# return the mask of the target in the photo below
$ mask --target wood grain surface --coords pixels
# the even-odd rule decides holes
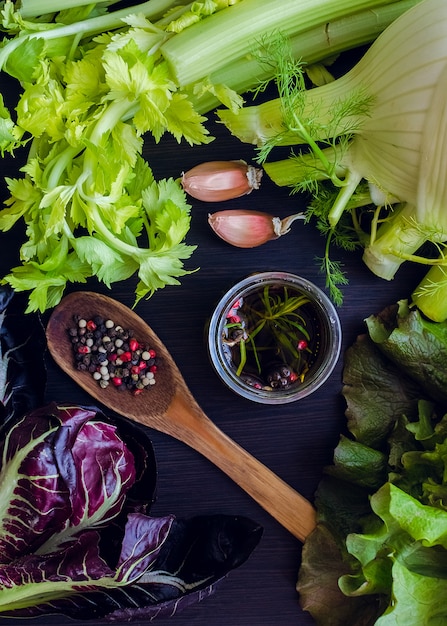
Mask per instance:
[[[311,502],[325,465],[329,463],[340,432],[345,426],[343,400],[341,396],[343,353],[359,333],[365,332],[364,318],[401,299],[409,297],[425,270],[413,265],[404,266],[392,282],[386,282],[372,275],[362,262],[360,253],[345,253],[334,249],[333,256],[343,262],[349,280],[343,304],[339,309],[343,332],[342,356],[330,379],[314,394],[296,403],[277,406],[263,406],[237,397],[218,380],[209,363],[204,340],[204,328],[216,302],[233,283],[254,272],[272,270],[293,272],[312,281],[324,289],[325,279],[320,272],[317,258],[323,255],[325,242],[312,224],[295,223],[288,235],[254,249],[238,249],[230,247],[212,233],[207,222],[208,213],[226,208],[252,208],[284,217],[305,208],[305,199],[276,187],[264,176],[260,190],[237,200],[216,205],[192,201],[192,226],[186,242],[199,246],[187,265],[194,272],[183,278],[180,286],[167,287],[136,306],[136,311],[154,330],[172,355],[194,397],[211,420],[230,437]],[[264,534],[260,544],[245,564],[230,574],[211,597],[169,619],[156,620],[160,626],[309,626],[314,622],[300,607],[295,587],[302,543],[276,521],[227,476],[200,454],[172,437],[154,430],[152,435],[158,466],[157,500],[152,510],[153,515],[173,513],[179,517],[216,513],[246,515],[264,525]],[[218,139],[208,146],[190,148],[167,137],[157,145],[147,138],[144,152],[157,178],[180,176],[182,172],[203,161],[214,159],[244,159],[253,163],[254,150],[232,138],[210,115],[210,129]],[[90,397],[56,365],[48,353],[47,360],[48,373],[47,400],[89,403]],[[4,275],[18,260],[18,249],[24,235],[19,227],[0,235],[0,274]],[[86,285],[71,287],[69,291],[86,289],[109,295],[128,306],[133,306],[136,280],[117,283],[111,291],[93,280]],[[17,176],[22,162],[18,153],[15,158],[7,156],[2,161],[2,176]],[[32,621],[14,622],[53,625],[81,623],[51,616]],[[2,201],[7,195],[3,180],[0,185]],[[10,620],[0,619],[0,624],[12,624]]]

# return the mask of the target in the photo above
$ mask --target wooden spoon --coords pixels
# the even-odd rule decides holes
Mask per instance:
[[[176,438],[200,453],[223,471],[279,522],[302,542],[316,526],[315,510],[307,500],[225,434],[206,416],[193,397],[168,350],[148,325],[136,314],[126,306],[108,297],[90,292],[74,292],[64,298],[52,313],[46,329],[48,348],[56,363],[85,390],[98,401],[110,409],[126,417]],[[156,384],[136,397],[129,392],[120,391],[111,385],[103,390],[90,373],[76,370],[68,328],[73,327],[73,314],[79,314],[88,319],[98,315],[112,320],[126,329],[133,329],[136,339],[155,349],[160,360],[156,374]]]

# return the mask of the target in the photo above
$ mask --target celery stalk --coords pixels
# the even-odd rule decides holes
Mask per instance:
[[[82,6],[92,5],[91,0],[65,0],[63,8],[58,0],[55,3],[55,0],[22,0],[20,4],[20,13],[24,19],[28,19],[48,14]],[[119,1],[119,0],[101,0],[95,4],[102,6],[108,6]]]
[[[305,32],[314,27],[363,10],[374,10],[378,7],[389,4],[393,4],[393,0],[287,0],[244,0],[238,4],[211,16],[203,23],[196,24],[166,42],[161,48],[164,58],[168,61],[178,84],[184,86],[195,82],[212,73],[212,68],[227,65],[244,56],[252,53],[257,41],[267,33],[281,32],[287,37]]]
[[[9,40],[5,38],[3,45],[0,49],[0,70],[4,70],[10,55],[27,40],[45,40],[49,41],[56,40],[72,40],[75,48],[81,41],[103,33],[116,31],[127,27],[124,20],[134,13],[143,16],[148,20],[155,22],[171,9],[178,6],[179,0],[150,0],[125,8],[116,10],[65,24],[50,20],[47,24],[39,20],[35,29],[22,32],[20,37],[15,37]],[[33,0],[28,1],[32,3],[21,8],[19,12],[21,19],[30,18],[43,14],[43,5],[40,1],[32,5]],[[68,8],[68,4],[59,0],[45,0],[45,14],[56,14]],[[73,0],[69,3],[71,8],[85,6],[85,0]],[[183,12],[191,8],[192,3],[183,5]],[[13,4],[9,1],[4,9]],[[166,37],[171,37],[172,33],[166,33]]]
[[[22,0],[20,4],[20,13],[24,20],[52,13],[56,13],[74,8],[96,4],[97,6],[105,8],[119,2],[121,0],[100,0],[95,3],[90,0]],[[145,10],[144,5],[150,6],[151,16],[156,18],[164,14],[166,11],[179,4],[182,0],[150,0],[150,2],[146,2],[141,5],[141,10]],[[125,13],[129,13],[129,9],[124,9]]]
[[[126,27],[124,19],[133,14],[143,15],[149,20],[157,20],[168,10],[178,5],[178,0],[150,0],[130,7],[116,10],[92,17],[66,24],[54,22],[46,24],[41,23],[37,30],[21,35],[33,39],[41,39],[50,40],[70,37],[75,38],[79,41],[88,37]],[[10,51],[17,45],[17,38],[5,42],[0,52],[0,68],[1,68]],[[45,5],[48,13],[57,13],[68,8],[59,0],[47,0]],[[21,18],[44,14],[40,7],[39,14],[36,8],[30,6],[19,11]],[[85,5],[84,0],[73,0],[71,8]]]
[[[421,0],[396,0],[390,4],[366,9],[334,19],[329,22],[323,20],[307,30],[290,36],[290,45],[293,56],[308,65],[326,60],[342,52],[370,43],[393,21],[399,16]],[[272,78],[271,68],[263,66],[254,54],[244,54],[238,58],[212,72],[209,76],[210,80],[213,84],[224,84],[240,93],[244,93],[252,89],[261,81]],[[208,93],[197,100],[196,109],[202,113],[206,113],[220,104],[217,98]],[[171,44],[163,49],[170,48]]]

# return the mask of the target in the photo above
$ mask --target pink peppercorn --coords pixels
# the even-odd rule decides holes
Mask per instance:
[[[137,340],[135,339],[130,339],[129,344],[129,345],[131,351],[135,351],[139,348],[139,344]]]
[[[228,316],[227,318],[230,323],[234,323],[234,324],[242,322],[241,321],[241,319],[239,315],[230,315],[232,316]]]

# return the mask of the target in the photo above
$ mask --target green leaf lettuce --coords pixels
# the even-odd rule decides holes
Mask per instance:
[[[368,334],[360,336],[346,352],[343,393],[346,403],[347,433],[342,433],[334,453],[333,464],[327,467],[316,494],[318,526],[305,542],[297,585],[302,608],[310,612],[319,626],[373,626],[413,626],[446,624],[445,596],[447,592],[447,323],[427,322],[417,310],[403,301],[366,320]]]

